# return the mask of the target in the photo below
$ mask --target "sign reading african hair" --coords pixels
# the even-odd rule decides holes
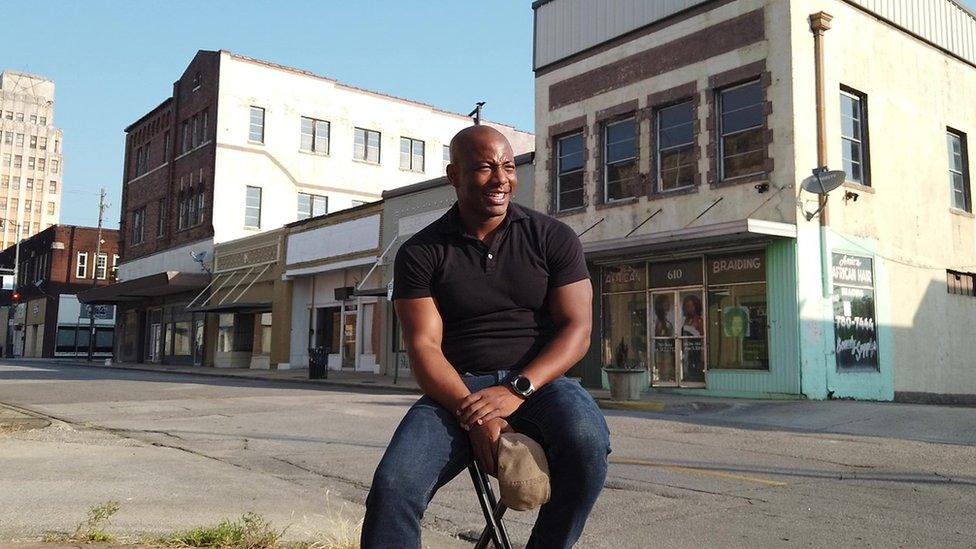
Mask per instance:
[[[838,253],[834,253],[832,264],[834,318],[836,363],[838,371],[879,370],[879,363],[876,317],[875,316],[873,259]]]

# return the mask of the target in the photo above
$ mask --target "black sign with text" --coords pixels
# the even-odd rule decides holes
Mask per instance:
[[[701,286],[703,281],[702,270],[702,262],[700,258],[663,263],[650,263],[649,284],[651,288],[671,288],[691,286]]]
[[[834,286],[834,316],[836,361],[838,370],[848,370],[879,369],[877,330],[875,315],[873,259],[834,252],[832,266],[832,275]]]
[[[732,255],[718,256],[710,256],[707,261],[708,285],[753,282],[765,282],[766,275],[765,254],[763,250]]]

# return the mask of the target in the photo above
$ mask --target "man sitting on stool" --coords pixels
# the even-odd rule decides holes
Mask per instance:
[[[562,376],[585,355],[590,342],[592,290],[579,238],[566,224],[511,202],[517,188],[515,157],[507,139],[492,127],[476,125],[462,130],[452,139],[447,177],[456,190],[457,202],[444,216],[409,239],[400,249],[395,260],[393,298],[414,376],[426,395],[410,408],[397,429],[375,473],[367,502],[362,537],[362,548],[420,548],[420,519],[435,492],[466,468],[473,456],[487,472],[495,474],[497,444],[501,433],[512,429],[535,438],[545,449],[550,469],[551,499],[541,508],[527,547],[570,548],[578,539],[606,478],[609,434],[604,418],[591,396],[575,381]]]

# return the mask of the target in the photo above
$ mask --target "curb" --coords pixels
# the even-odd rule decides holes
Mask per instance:
[[[596,399],[598,406],[603,409],[625,410],[632,411],[642,411],[665,412],[667,406],[664,402],[649,401],[617,401],[606,399]]]
[[[85,368],[108,369],[120,371],[135,371],[168,374],[174,374],[226,379],[236,379],[277,383],[285,383],[317,386],[315,385],[362,389],[378,392],[386,392],[404,394],[423,394],[419,388],[391,385],[367,383],[356,381],[333,380],[321,379],[316,380],[304,378],[284,378],[278,379],[254,375],[240,374],[224,374],[217,371],[198,371],[155,369],[147,367],[107,366],[96,363],[62,362],[45,362],[49,364],[66,364],[72,366]]]

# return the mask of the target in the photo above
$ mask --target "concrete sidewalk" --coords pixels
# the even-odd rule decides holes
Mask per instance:
[[[692,423],[753,429],[884,437],[918,441],[976,446],[976,408],[969,407],[881,402],[737,399],[672,393],[657,391],[645,393],[639,402],[616,402],[609,399],[609,390],[589,389],[591,393],[607,414],[670,419]],[[111,363],[53,359],[7,359],[12,363],[28,365],[66,366],[155,372],[171,374],[299,384],[305,386],[335,387],[373,392],[422,393],[416,382],[410,375],[401,376],[395,384],[392,376],[360,372],[330,371],[328,379],[309,380],[307,369],[283,370],[266,370],[132,363]]]

